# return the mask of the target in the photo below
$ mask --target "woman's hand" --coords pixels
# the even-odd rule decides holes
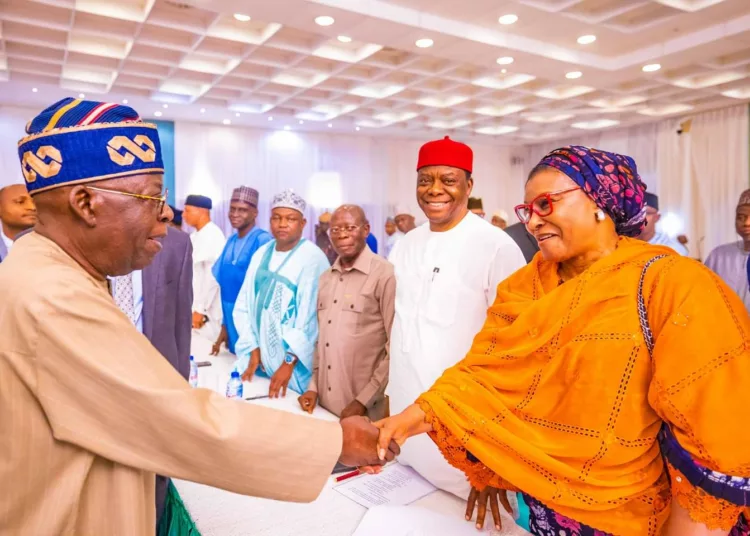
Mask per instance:
[[[401,413],[394,416],[383,419],[374,423],[376,427],[380,429],[378,444],[378,455],[380,460],[384,459],[391,441],[395,441],[400,447],[410,437],[423,433],[432,432],[432,425],[425,422],[426,413],[416,404],[412,404]]]
[[[676,499],[673,498],[670,516],[666,525],[664,532],[664,536],[726,536],[727,532],[719,529],[715,530],[711,530],[704,525],[692,520],[688,512],[680,505]]]
[[[480,491],[473,487],[468,498],[465,519],[471,521],[475,509],[478,505],[477,512],[476,528],[480,530],[483,529],[487,510],[487,502],[489,501],[490,507],[496,530],[502,530],[502,522],[499,510],[498,500],[509,514],[513,513],[507,498],[506,491],[489,486]]]

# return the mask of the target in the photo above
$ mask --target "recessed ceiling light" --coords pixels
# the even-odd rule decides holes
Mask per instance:
[[[346,36],[342,35],[340,35],[337,37],[338,41],[339,41],[343,43],[349,43],[352,41],[351,37]]]
[[[128,99],[123,99],[122,103],[124,104],[128,104]]]
[[[571,71],[573,72],[569,72],[565,75],[567,79],[577,79],[581,77],[582,73],[579,71]]]
[[[166,109],[168,108],[168,104],[163,104],[163,108]]]
[[[160,111],[155,111],[154,114],[156,117],[160,117],[162,116],[162,112]]]
[[[32,87],[32,92],[36,93],[37,91],[38,93],[38,88],[34,87],[33,89]]]
[[[79,99],[85,99],[85,95],[84,93],[80,93],[79,95]]]
[[[273,117],[271,116],[269,116],[268,119],[268,121],[273,121]]]
[[[284,128],[284,130],[288,131],[292,129],[291,128],[289,125],[285,125]]]
[[[236,13],[235,12],[234,17],[237,21],[243,22],[247,22],[251,20],[251,17],[245,14]]]
[[[518,21],[518,16],[514,14],[507,14],[500,17],[499,16],[498,22],[501,24],[505,25],[509,25],[513,24]]]
[[[201,114],[203,114],[207,111],[206,110],[205,108],[201,108],[200,111]]]
[[[496,61],[498,64],[503,65],[508,65],[513,63],[514,62],[514,58],[509,56],[505,56],[503,57],[499,57]]]
[[[238,112],[234,115],[236,115],[236,117],[240,117],[242,115]]]
[[[224,119],[223,122],[224,125],[229,125],[231,124],[231,120],[227,119]]]
[[[501,74],[505,74],[507,73],[507,69],[503,68],[502,70],[501,68]]]
[[[328,124],[328,128],[332,128],[333,125],[330,123]]]
[[[360,131],[360,127],[358,125],[356,128],[356,131]]]
[[[596,41],[596,37],[597,36],[589,34],[591,35],[586,35],[580,36],[577,40],[578,43],[582,45],[587,45],[592,43]]]
[[[333,17],[327,16],[320,16],[315,18],[315,23],[319,25],[320,26],[329,26],[333,25],[335,21]]]
[[[416,46],[420,48],[427,48],[432,47],[434,43],[432,39],[427,38],[423,38],[416,41]]]
[[[655,64],[650,64],[643,66],[642,71],[645,72],[653,72],[657,71],[661,69],[661,65],[657,63],[653,63]]]
[[[299,124],[301,125],[305,123],[304,122],[303,120],[299,120]]]

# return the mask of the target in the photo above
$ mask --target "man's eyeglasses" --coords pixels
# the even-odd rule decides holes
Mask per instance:
[[[345,233],[348,234],[352,234],[361,228],[363,226],[357,225],[349,225],[351,226],[339,227],[334,227],[329,230],[330,234],[333,235],[338,236]]]
[[[87,186],[89,189],[102,192],[109,193],[142,199],[156,201],[158,202],[158,214],[161,214],[163,210],[167,200],[169,191],[165,189],[163,195],[158,197],[119,191],[95,187],[91,186]]]
[[[554,201],[551,197],[575,191],[580,189],[580,187],[573,188],[545,193],[538,196],[529,203],[517,205],[514,210],[518,218],[522,223],[526,224],[530,221],[532,214],[536,214],[541,217],[550,216],[553,212],[553,205]]]

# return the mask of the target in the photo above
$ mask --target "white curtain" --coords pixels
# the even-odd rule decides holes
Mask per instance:
[[[19,161],[17,149],[17,143],[25,134],[25,128],[28,121],[36,115],[38,111],[22,108],[0,106],[0,188],[12,184],[20,184],[24,182]]]

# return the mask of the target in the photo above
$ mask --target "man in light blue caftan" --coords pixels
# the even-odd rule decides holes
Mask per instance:
[[[219,283],[223,316],[223,323],[219,336],[212,349],[212,355],[218,355],[222,345],[226,345],[230,352],[235,353],[235,348],[238,337],[238,332],[234,323],[233,314],[236,301],[253,256],[260,247],[272,240],[271,234],[255,226],[258,213],[259,192],[244,185],[233,190],[230,202],[229,219],[232,226],[236,231],[228,240],[221,255],[213,267],[213,275]]]
[[[301,394],[306,391],[312,375],[314,350],[318,335],[317,313],[318,279],[330,266],[325,254],[313,243],[301,237],[306,223],[304,216],[306,203],[300,196],[288,189],[274,197],[272,204],[271,230],[274,240],[260,247],[252,259],[234,309],[234,322],[240,336],[235,348],[237,359],[233,369],[241,373],[244,381],[251,381],[256,371],[271,378],[269,397],[285,396],[287,387]]]

